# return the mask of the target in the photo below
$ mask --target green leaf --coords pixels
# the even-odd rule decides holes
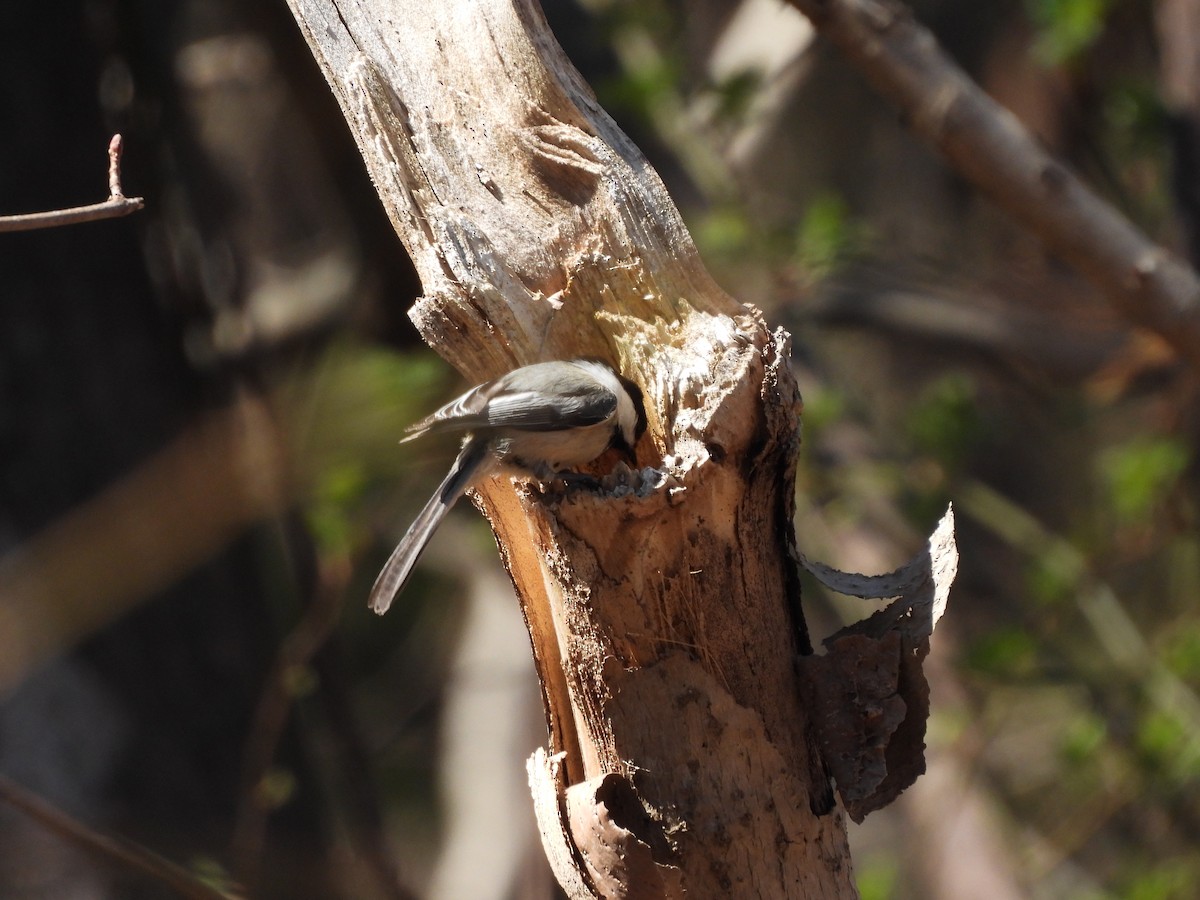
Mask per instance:
[[[983,423],[980,415],[975,385],[969,376],[952,374],[944,377],[925,388],[910,411],[907,426],[908,434],[917,451],[933,457],[951,470],[960,468],[983,437]]]
[[[856,881],[861,900],[888,900],[895,895],[898,884],[900,869],[896,860],[889,855],[874,854],[856,863]]]
[[[1171,671],[1182,678],[1193,681],[1200,680],[1200,623],[1191,622],[1184,625],[1170,637],[1160,657]]]
[[[796,234],[796,260],[813,280],[826,276],[862,250],[867,242],[867,231],[852,221],[848,206],[840,195],[830,192],[819,195],[809,203]]]
[[[1026,0],[1026,8],[1037,29],[1034,53],[1039,60],[1048,65],[1059,65],[1071,61],[1090,48],[1103,31],[1106,17],[1112,4],[1112,0]]]
[[[1134,875],[1119,896],[1125,900],[1187,900],[1195,896],[1195,888],[1200,872],[1195,861],[1183,860],[1174,860],[1154,867],[1150,871]]]
[[[1028,676],[1037,670],[1037,643],[1027,631],[1015,627],[995,631],[975,641],[968,651],[966,661],[968,666],[980,673],[995,677],[1015,678]]]
[[[306,519],[319,548],[324,553],[347,553],[353,548],[357,518],[355,510],[366,489],[368,480],[364,467],[357,462],[345,462],[338,465],[332,465],[318,474],[306,512]]]
[[[750,242],[750,229],[743,207],[735,207],[723,206],[711,210],[695,223],[692,230],[697,244],[705,256],[724,257],[739,256],[747,252]]]
[[[1179,478],[1188,466],[1190,453],[1186,445],[1177,439],[1157,437],[1139,437],[1124,445],[1108,449],[1099,456],[1099,476],[1109,504],[1119,521],[1127,523],[1143,519],[1175,489]]]
[[[1055,606],[1073,597],[1078,590],[1085,574],[1078,554],[1068,546],[1060,544],[1049,544],[1031,560],[1026,572],[1026,583],[1031,597],[1045,606]]]
[[[1062,742],[1061,751],[1065,761],[1073,766],[1078,766],[1093,760],[1108,738],[1107,723],[1098,716],[1087,712],[1080,712],[1067,726]]]

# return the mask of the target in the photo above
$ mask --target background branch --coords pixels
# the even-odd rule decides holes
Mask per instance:
[[[123,193],[120,176],[120,158],[123,151],[121,134],[115,134],[110,141],[108,149],[109,164],[108,169],[109,196],[107,200],[95,204],[34,213],[0,216],[0,232],[12,232],[27,231],[71,225],[85,222],[122,217],[143,208],[144,200],[140,197],[126,197]]]
[[[788,0],[855,64],[870,83],[900,109],[911,129],[936,147],[959,174],[1037,235],[1097,286],[1130,321],[1157,332],[1194,366],[1200,368],[1200,280],[1192,269],[1154,242],[1044,150],[1011,113],[993,100],[941,49],[931,32],[914,20],[909,9],[894,0]]]
[[[23,788],[0,774],[0,799],[33,819],[60,838],[129,871],[167,886],[180,896],[192,900],[230,900],[238,895],[218,890],[201,881],[185,869],[139,845],[102,834],[77,821],[32,792]]]

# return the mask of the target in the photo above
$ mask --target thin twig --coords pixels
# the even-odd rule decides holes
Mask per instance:
[[[413,896],[400,880],[383,836],[382,817],[373,799],[367,771],[367,757],[344,695],[345,686],[335,681],[340,675],[329,655],[351,574],[349,559],[339,554],[319,554],[309,531],[297,515],[284,518],[284,532],[300,594],[308,601],[301,618],[280,646],[260,698],[244,753],[243,780],[235,828],[231,843],[231,855],[238,878],[252,893],[257,884],[271,806],[260,790],[273,762],[296,702],[296,674],[311,667],[319,673],[321,690],[347,764],[347,783],[354,798],[351,827],[356,843],[380,890],[380,895],[395,900],[412,900]]]
[[[1091,280],[1130,321],[1157,332],[1194,366],[1200,369],[1200,280],[1195,271],[1154,242],[1044,150],[1011,113],[994,101],[949,58],[931,33],[913,18],[910,10],[895,0],[788,0],[811,20],[816,28],[851,60],[874,87],[900,109],[911,129],[936,147],[960,175],[990,197],[996,204],[1040,236],[1047,246]]]
[[[120,171],[120,162],[123,152],[123,142],[119,133],[111,137],[108,149],[109,165],[108,169],[109,200],[125,200],[121,184]]]
[[[344,676],[344,666],[337,655],[336,632],[312,661],[319,677],[321,699],[341,760],[341,773],[348,798],[344,807],[350,832],[366,865],[373,875],[383,897],[389,900],[414,900],[414,896],[401,882],[386,836],[378,787],[373,780],[369,755],[349,699],[349,689]]]
[[[62,839],[124,869],[164,884],[183,897],[193,900],[234,900],[238,895],[222,892],[201,881],[185,869],[159,856],[150,850],[126,839],[104,835],[77,821],[36,794],[20,786],[6,777],[0,774],[0,799],[19,810]]]
[[[340,557],[325,561],[317,557],[303,526],[292,517],[284,517],[285,539],[292,553],[300,592],[308,601],[300,620],[281,644],[261,694],[243,755],[243,773],[239,803],[230,850],[236,874],[253,894],[257,885],[272,803],[262,789],[293,711],[297,675],[307,669],[336,626],[349,576],[348,564]]]
[[[126,197],[122,191],[120,175],[120,158],[123,150],[121,134],[115,134],[110,141],[108,152],[109,161],[108,172],[109,196],[106,201],[89,205],[35,213],[0,216],[0,232],[11,232],[28,231],[121,217],[142,209],[145,201],[140,197]]]

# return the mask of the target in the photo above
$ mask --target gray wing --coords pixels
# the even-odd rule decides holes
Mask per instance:
[[[490,393],[495,390],[502,378],[475,387],[423,419],[406,428],[407,436],[402,439],[401,443],[413,440],[429,432],[439,432],[461,430],[470,430],[477,427],[481,417],[485,411]]]
[[[523,367],[473,389],[409,428],[408,441],[430,431],[475,430],[485,428],[511,428],[534,431],[548,431],[601,423],[614,415],[618,398],[585,370],[568,363],[543,363]]]

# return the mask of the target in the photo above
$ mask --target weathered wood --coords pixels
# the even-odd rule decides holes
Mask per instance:
[[[788,338],[714,284],[658,177],[605,113],[558,47],[533,0],[288,0],[346,115],[388,213],[416,265],[425,293],[410,313],[427,341],[472,380],[536,360],[593,355],[613,361],[645,390],[651,430],[638,449],[639,465],[657,470],[610,492],[544,496],[530,486],[499,478],[481,489],[481,499],[522,602],[542,683],[554,759],[537,755],[529,768],[549,854],[572,896],[797,897],[855,897],[842,816],[812,814],[827,801],[829,786],[813,754],[795,663],[808,644],[800,618],[791,520],[800,399],[788,365]]]

